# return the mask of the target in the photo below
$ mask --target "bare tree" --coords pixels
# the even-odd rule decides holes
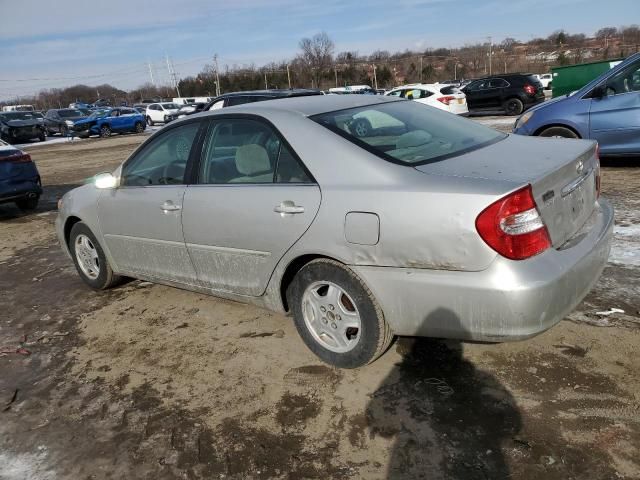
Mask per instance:
[[[324,72],[332,65],[334,48],[334,43],[324,31],[315,35],[311,38],[304,38],[299,42],[299,46],[302,51],[300,56],[304,63],[309,68],[312,77],[315,81],[315,86],[319,89],[319,83]]]

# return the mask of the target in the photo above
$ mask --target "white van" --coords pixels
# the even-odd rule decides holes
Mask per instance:
[[[35,111],[35,109],[33,105],[12,105],[10,106],[3,106],[1,110],[7,112],[12,111]]]

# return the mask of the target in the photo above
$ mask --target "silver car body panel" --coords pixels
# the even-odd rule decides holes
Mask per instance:
[[[581,161],[591,180],[596,173],[592,142],[511,137],[466,154],[414,168],[385,161],[305,117],[309,115],[356,106],[404,100],[359,96],[329,96],[279,99],[193,115],[177,122],[255,114],[270,121],[284,136],[316,180],[317,185],[244,187],[190,185],[182,188],[184,195],[172,193],[181,205],[182,240],[176,232],[176,220],[161,211],[158,197],[150,198],[142,211],[123,203],[118,212],[101,203],[127,189],[101,191],[90,185],[67,192],[56,224],[58,236],[67,251],[63,228],[70,215],[88,223],[118,273],[284,311],[281,288],[287,267],[304,255],[330,257],[350,266],[372,290],[395,334],[441,336],[466,339],[503,340],[524,338],[547,329],[576,305],[587,293],[605,265],[611,239],[613,211],[605,201],[596,202],[593,183],[587,179],[574,190],[580,210],[569,226],[553,227],[556,216],[566,214],[565,206],[545,206],[551,189],[559,203],[562,189],[577,179],[567,171]],[[511,261],[500,256],[478,236],[474,222],[479,213],[495,200],[530,183],[555,247],[525,261]],[[281,216],[273,208],[284,200],[305,207],[304,215]],[[138,244],[125,237],[117,240],[118,223],[127,222],[137,229]],[[136,267],[123,266],[123,261],[132,264],[135,250]],[[115,217],[98,221],[99,214]]]

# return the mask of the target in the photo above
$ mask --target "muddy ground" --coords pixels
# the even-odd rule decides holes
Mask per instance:
[[[603,162],[603,191],[617,206],[616,240],[611,262],[593,291],[572,315],[544,334],[522,343],[487,345],[423,339],[399,339],[383,357],[367,367],[349,372],[325,366],[303,346],[290,319],[253,307],[136,280],[107,292],[94,292],[85,287],[58,246],[53,232],[57,197],[95,173],[112,169],[138,145],[143,136],[122,136],[109,139],[43,146],[30,150],[43,176],[45,195],[36,213],[23,214],[12,206],[0,206],[0,347],[25,350],[0,356],[0,479],[165,479],[182,478],[281,479],[315,478],[410,479],[640,479],[640,256],[640,160]],[[609,316],[596,314],[613,307],[625,310]]]

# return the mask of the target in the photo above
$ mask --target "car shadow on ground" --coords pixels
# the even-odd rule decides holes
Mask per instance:
[[[393,479],[440,478],[465,479],[510,478],[510,470],[504,454],[505,444],[511,444],[521,428],[521,415],[511,394],[494,376],[477,368],[463,356],[463,344],[457,341],[417,338],[400,338],[395,346],[403,358],[387,376],[372,395],[366,411],[366,418],[371,434],[394,439],[386,478]],[[439,309],[426,319],[444,318],[450,321],[459,321],[453,312]]]
[[[602,157],[600,160],[601,166],[605,167],[618,168],[636,168],[640,167],[640,156],[634,156],[610,157]]]
[[[21,210],[13,203],[8,203],[0,204],[0,222],[14,220],[32,216],[57,210],[57,202],[64,194],[73,189],[82,185],[79,184],[71,184],[49,185],[44,184],[43,187],[43,192],[35,210]]]

